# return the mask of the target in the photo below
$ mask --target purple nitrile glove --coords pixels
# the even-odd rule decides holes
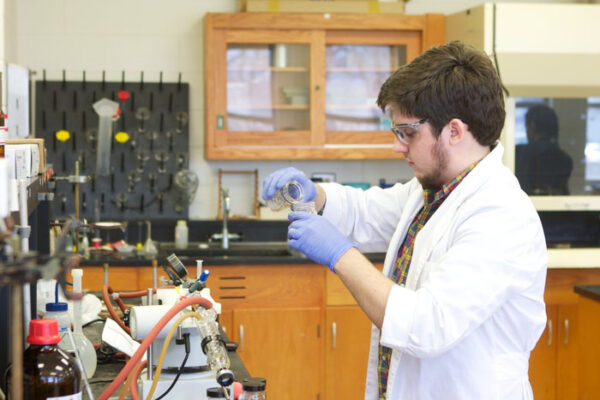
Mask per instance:
[[[334,272],[334,267],[339,258],[355,245],[346,238],[333,224],[323,217],[315,214],[300,211],[290,213],[288,217],[292,222],[288,228],[289,247],[296,249],[303,253],[315,262],[326,265]]]
[[[300,183],[304,191],[304,202],[312,201],[316,196],[317,193],[315,184],[301,171],[293,167],[283,168],[270,174],[263,182],[263,189],[262,196],[264,200],[270,199],[274,196],[276,191],[280,189],[288,182],[292,180],[295,180]]]

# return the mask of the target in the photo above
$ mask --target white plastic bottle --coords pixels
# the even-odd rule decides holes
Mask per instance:
[[[71,327],[71,321],[68,312],[68,307],[67,303],[57,302],[47,303],[45,307],[46,312],[44,315],[44,319],[52,319],[57,320],[58,324],[58,333],[61,339],[59,347],[64,349],[65,346],[69,346],[66,344],[69,340],[67,334]]]
[[[185,220],[178,220],[175,230],[175,249],[186,249],[188,245],[189,230]]]

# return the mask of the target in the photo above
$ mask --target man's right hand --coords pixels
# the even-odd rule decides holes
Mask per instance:
[[[313,201],[317,194],[317,190],[315,184],[301,171],[293,167],[283,168],[270,174],[263,182],[263,189],[262,196],[264,200],[268,200],[274,196],[276,191],[280,189],[288,182],[292,180],[299,182],[303,189],[305,194],[304,198],[304,202]]]

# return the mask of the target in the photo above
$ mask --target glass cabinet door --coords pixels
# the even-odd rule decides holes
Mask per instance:
[[[391,121],[380,109],[376,103],[381,86],[396,69],[412,61],[419,53],[421,46],[421,38],[417,33],[409,31],[405,32],[377,31],[368,32],[335,31],[327,33],[325,51],[325,129],[326,143],[343,145],[356,144],[391,146],[393,139],[389,132]]]
[[[353,45],[337,44],[327,46],[326,51],[326,129],[336,131],[368,131],[389,130],[390,122],[376,104],[377,96],[382,85],[392,72],[407,62],[406,45]]]
[[[230,132],[249,131],[257,132],[294,131],[310,131],[310,121],[309,71],[310,49],[309,44],[285,43],[261,44],[241,44],[229,43],[226,50],[227,70],[227,119],[226,130]]]

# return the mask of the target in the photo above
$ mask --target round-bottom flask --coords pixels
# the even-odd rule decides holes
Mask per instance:
[[[93,345],[89,339],[81,332],[72,332],[73,339],[77,348],[85,372],[88,379],[94,375],[97,364],[97,356]],[[76,356],[67,332],[59,344],[59,347],[74,357]]]

